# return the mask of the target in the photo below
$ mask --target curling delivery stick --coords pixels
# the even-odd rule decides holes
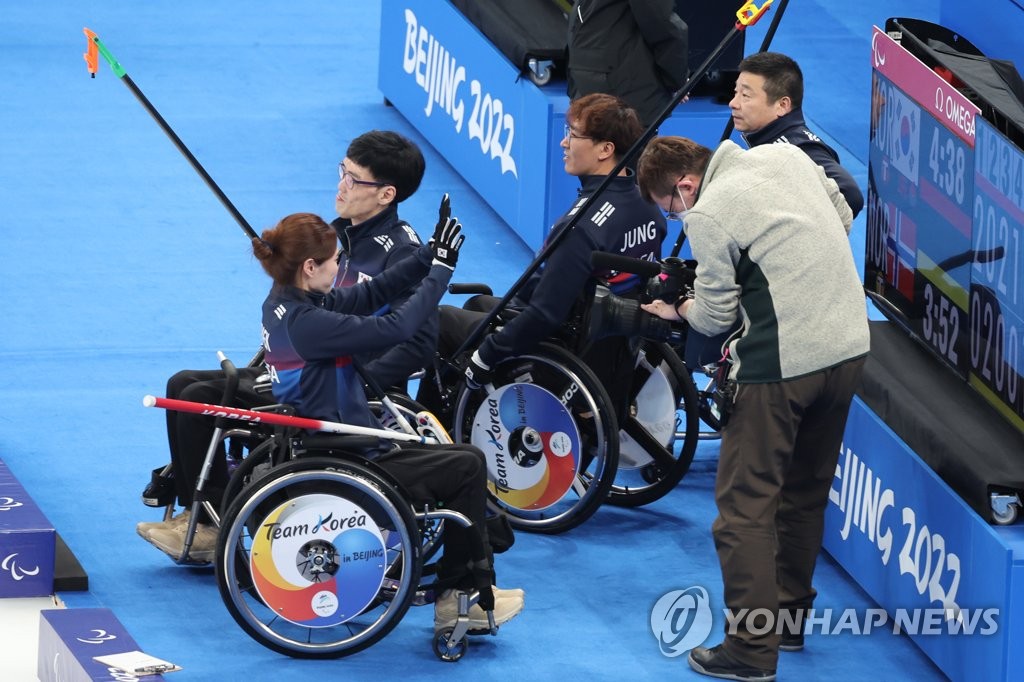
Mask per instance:
[[[357,426],[341,423],[232,407],[145,395],[142,404],[146,407],[153,407],[214,417],[257,423],[286,426],[338,434],[376,436],[385,439],[426,444],[434,442],[426,437],[396,431]]]
[[[99,65],[99,55],[103,56],[115,74],[124,83],[193,167],[250,239],[257,239],[258,235],[182,141],[158,111],[139,88],[94,32],[87,28],[83,29],[88,41],[87,51],[83,56],[87,64],[91,77],[95,78]]]
[[[171,127],[135,83],[94,32],[87,27],[83,31],[88,40],[87,50],[83,56],[90,74],[94,79],[99,68],[99,55],[103,56],[116,76],[120,78],[197,172],[222,204],[230,213],[250,240],[259,238],[249,223],[190,151]],[[356,365],[357,371],[370,388],[372,393],[385,405],[395,418],[400,428],[411,434],[417,433],[386,394],[372,377],[365,373]],[[262,348],[250,362],[250,366],[262,360]]]

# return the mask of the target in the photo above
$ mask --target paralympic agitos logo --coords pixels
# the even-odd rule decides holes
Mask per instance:
[[[6,511],[23,506],[23,503],[20,502],[9,496],[0,496],[0,512]]]
[[[20,581],[26,577],[38,575],[40,570],[38,566],[30,569],[19,565],[15,558],[19,555],[16,551],[3,559],[0,563],[0,568],[9,573],[15,581]]]

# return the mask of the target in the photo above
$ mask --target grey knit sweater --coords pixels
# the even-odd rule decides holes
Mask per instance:
[[[724,332],[742,315],[742,333],[728,345],[733,359],[732,377],[742,383],[774,382],[800,377],[866,354],[870,348],[864,294],[847,237],[853,217],[835,183],[797,147],[787,144],[763,145],[746,151],[728,140],[717,149],[707,167],[694,208],[686,215],[687,234],[698,262],[695,301],[688,314],[689,325],[708,336]]]

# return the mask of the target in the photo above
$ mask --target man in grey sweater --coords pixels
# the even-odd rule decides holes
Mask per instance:
[[[692,668],[707,675],[742,680],[774,680],[779,651],[803,648],[802,621],[816,594],[811,582],[821,544],[825,510],[850,404],[870,345],[864,296],[847,237],[853,216],[838,187],[807,155],[791,144],[762,145],[746,151],[727,140],[714,152],[683,137],[660,137],[651,141],[638,162],[641,194],[669,213],[682,213],[697,266],[693,296],[672,304],[656,301],[643,308],[666,319],[682,319],[699,332],[710,335],[723,332],[740,319],[742,327],[728,344],[729,374],[736,390],[723,431],[716,486],[717,517],[712,528],[723,576],[725,604],[732,612],[723,644],[692,649],[689,659]],[[772,613],[772,623],[743,615]]]

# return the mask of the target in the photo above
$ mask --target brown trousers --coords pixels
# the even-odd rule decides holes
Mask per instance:
[[[779,609],[793,610],[802,619],[802,613],[812,605],[816,593],[811,582],[823,535],[824,513],[839,454],[849,409],[865,360],[858,358],[801,378],[777,383],[739,385],[731,420],[723,430],[715,493],[718,513],[712,529],[723,577],[725,605],[736,617],[742,609],[766,609],[773,614],[772,628],[765,633],[766,619],[741,620],[732,634],[727,624],[726,650],[745,664],[764,669],[777,668]]]

